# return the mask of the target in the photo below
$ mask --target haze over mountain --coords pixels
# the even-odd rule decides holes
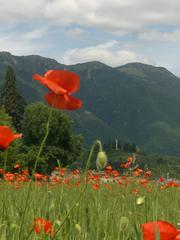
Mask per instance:
[[[76,132],[82,133],[85,137],[85,142],[89,144],[97,138],[106,141],[115,137],[138,144],[138,146],[147,152],[152,152],[165,153],[175,155],[180,155],[180,79],[164,68],[138,63],[132,63],[122,66],[114,68],[106,65],[100,62],[90,62],[68,66],[59,63],[55,60],[38,56],[14,56],[6,52],[0,52],[0,83],[2,86],[5,75],[7,65],[11,64],[16,72],[17,84],[23,95],[29,102],[42,101],[45,90],[40,84],[32,79],[32,74],[37,73],[41,74],[50,69],[67,69],[75,72],[81,76],[81,87],[77,95],[85,103],[83,108],[70,114],[74,120],[74,127]]]

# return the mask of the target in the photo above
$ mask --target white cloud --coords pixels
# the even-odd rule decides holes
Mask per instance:
[[[139,32],[138,38],[141,40],[149,41],[162,42],[176,43],[180,44],[180,29],[176,29],[176,30],[169,32],[163,32],[155,30],[151,30],[140,33]]]
[[[34,40],[32,39],[37,39],[42,37],[47,33],[47,29],[45,28],[38,28],[40,29],[36,29],[32,31],[24,33],[21,37],[23,37],[25,39]]]
[[[179,15],[180,9],[180,0],[89,0],[24,0],[0,0],[0,46],[0,50],[9,51],[16,55],[38,54],[45,55],[52,57],[60,55],[65,51],[64,57],[60,60],[70,64],[87,61],[98,60],[110,65],[115,66],[135,61],[151,63],[151,60],[143,55],[143,52],[160,63],[163,61],[168,63],[175,64],[178,69],[180,64],[174,59],[179,57],[180,45],[176,45],[180,43],[180,19]],[[95,45],[98,41],[104,42],[104,39],[114,38],[119,40],[121,36],[128,34],[125,38],[121,38],[122,45],[118,46],[118,42],[112,41],[103,44]],[[172,45],[176,48],[170,61],[171,49]],[[80,48],[81,44],[86,45],[94,44],[95,46]],[[73,48],[66,52],[66,47]],[[119,36],[112,37],[112,33]],[[75,44],[78,44],[78,48],[74,48]],[[165,56],[161,53],[168,52]],[[167,44],[159,44],[163,42]],[[105,31],[111,34],[104,33]],[[7,34],[1,33],[3,31]]]
[[[140,62],[149,64],[153,62],[149,59],[141,55],[139,55],[131,51],[125,50],[121,50],[117,48],[118,42],[116,41],[110,41],[105,43],[94,46],[92,46],[84,48],[78,48],[72,49],[66,52],[61,61],[62,62],[66,64],[72,64],[85,62],[92,61],[100,61],[108,65],[113,66],[113,67],[122,65],[131,62]]]
[[[89,1],[85,0],[34,0],[30,1],[26,0],[0,0],[0,22],[4,24],[5,22],[32,21],[36,22],[39,18],[40,21],[52,21],[52,23],[56,23],[63,26],[67,26],[73,24],[86,27],[95,27],[106,31],[123,34],[129,31],[140,31],[150,25],[158,24],[173,25],[180,24],[179,11],[180,13],[180,0],[174,0],[171,1],[167,0],[110,0],[93,0]]]
[[[47,2],[47,0],[34,0],[30,1],[26,0],[0,0],[0,21],[4,26],[4,23],[8,23],[12,25],[20,21],[27,21],[39,18],[43,18],[42,17],[44,11],[44,7]]]
[[[55,21],[60,24],[69,24],[76,23],[80,25],[87,26],[93,26],[108,31],[112,32],[133,31],[138,31],[142,29],[147,25],[158,24],[175,24],[180,23],[179,13],[180,9],[180,1],[176,0],[171,1],[165,0],[153,0],[149,1],[141,0],[93,0],[89,1],[85,0],[52,0],[46,5],[45,12],[45,16]]]

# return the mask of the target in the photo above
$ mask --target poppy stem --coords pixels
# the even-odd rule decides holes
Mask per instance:
[[[92,146],[88,157],[87,164],[86,165],[84,173],[85,172],[86,173],[90,166],[91,160],[96,146],[98,145],[99,147],[99,151],[103,151],[103,149],[102,144],[100,140],[96,140],[96,142],[95,140]]]
[[[8,152],[6,148],[5,153],[4,166],[4,171],[3,169],[4,173],[5,175],[6,170],[7,160]]]
[[[47,139],[49,133],[49,129],[51,117],[52,116],[53,108],[50,108],[49,114],[46,126],[46,132],[39,149],[38,153],[36,157],[36,159],[32,173],[32,177],[33,177],[36,170],[39,158],[43,149],[45,143]],[[27,193],[27,197],[26,197],[24,210],[22,214],[22,220],[20,228],[19,237],[20,240],[21,240],[21,236],[24,222],[24,217],[25,219],[26,212],[28,205],[28,201],[30,197],[30,195],[32,184],[32,180],[29,184],[29,185]]]
[[[53,108],[50,108],[50,110],[46,126],[46,132],[41,144],[37,155],[36,158],[36,159],[32,173],[32,177],[33,176],[36,170],[39,159],[44,146],[47,139],[49,133],[49,129],[51,117],[52,116]]]

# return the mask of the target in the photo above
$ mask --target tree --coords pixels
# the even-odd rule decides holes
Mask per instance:
[[[24,116],[24,112],[27,105],[27,104],[24,97],[18,92],[17,93],[17,103],[16,114],[16,118],[14,122],[14,125],[17,130],[20,131],[22,130],[22,121]]]
[[[21,123],[23,118],[24,110],[26,105],[26,101],[25,100],[18,91],[16,87],[16,80],[14,71],[12,67],[10,66],[8,66],[5,79],[5,83],[3,88],[1,92],[1,103],[7,113],[12,117],[12,121],[15,128],[19,131],[21,130]]]
[[[5,112],[4,108],[0,107],[0,125],[5,125],[11,127],[12,125],[12,118]]]
[[[82,148],[83,139],[81,135],[74,135],[71,128],[72,124],[71,120],[67,115],[63,113],[58,110],[53,109],[50,124],[50,130],[46,142],[45,146],[42,153],[39,167],[38,171],[43,171],[50,172],[57,164],[57,160],[59,160],[63,166],[71,164],[81,154]],[[41,103],[33,103],[28,106],[25,111],[22,128],[24,136],[24,142],[26,146],[26,150],[28,159],[26,159],[27,165],[30,167],[32,167],[34,163],[39,147],[45,135],[47,119],[49,114],[50,108]]]
[[[3,106],[3,86],[1,84],[0,89],[0,106]]]

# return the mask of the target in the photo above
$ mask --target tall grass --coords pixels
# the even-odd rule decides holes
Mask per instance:
[[[66,217],[72,206],[76,201],[84,187],[83,181],[78,187],[75,183],[78,180],[72,180],[68,183],[48,183],[34,182],[29,201],[25,220],[23,226],[23,230],[21,236],[21,240],[30,239],[37,239],[90,240],[94,239],[99,240],[103,239],[110,240],[130,240],[141,239],[141,235],[140,224],[154,220],[162,220],[167,221],[173,224],[177,227],[178,222],[180,222],[180,193],[179,188],[171,187],[160,190],[159,186],[153,183],[149,183],[149,188],[141,186],[139,182],[132,178],[128,180],[122,180],[124,184],[112,183],[100,183],[97,190],[93,189],[93,183],[89,183],[85,192],[82,196],[79,202]],[[29,183],[21,183],[20,187],[15,183],[2,182],[0,185],[0,240],[19,240],[19,233],[25,201]],[[65,218],[65,222],[56,236],[48,234],[37,234],[34,230],[34,219],[40,217],[49,220],[53,223],[54,232],[60,227]],[[145,197],[145,203],[141,205],[137,205],[136,200],[139,196]],[[139,193],[135,195],[132,192],[134,188],[138,188]]]

